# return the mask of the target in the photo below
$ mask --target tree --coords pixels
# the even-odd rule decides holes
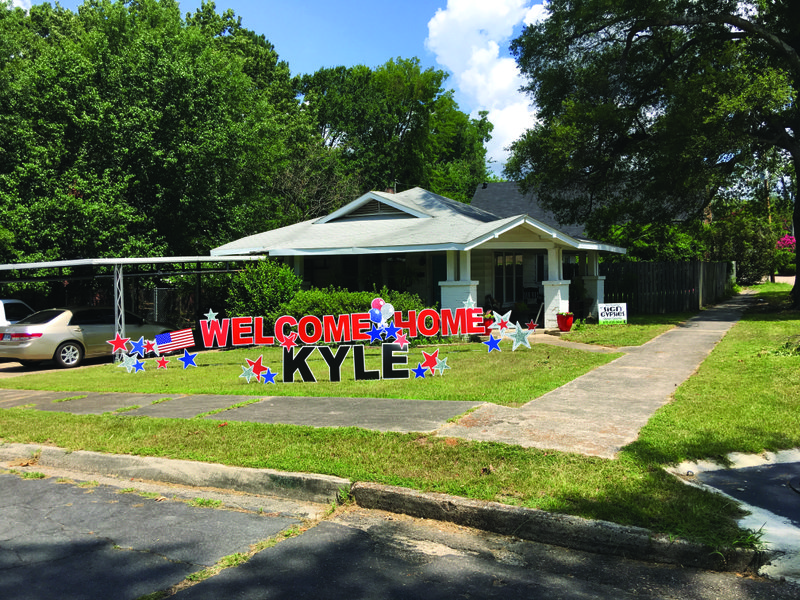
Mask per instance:
[[[784,174],[783,156],[779,152],[771,151],[761,158],[759,169],[754,166],[737,165],[735,175],[736,185],[720,191],[708,206],[702,218],[688,219],[667,223],[641,223],[633,221],[601,227],[587,227],[587,233],[593,238],[627,248],[627,254],[607,258],[613,261],[644,261],[663,262],[699,260],[733,261],[737,263],[737,281],[743,285],[749,285],[775,273],[776,269],[784,267],[790,255],[794,260],[794,251],[783,250],[779,241],[791,231],[791,198],[794,194],[794,181]],[[783,246],[790,245],[788,238]]]
[[[539,123],[514,143],[506,174],[529,187],[536,186],[543,204],[565,222],[661,222],[700,215],[719,191],[735,183],[737,165],[759,165],[773,149],[785,154],[794,175],[800,167],[800,112],[796,101],[800,76],[800,5],[794,1],[738,0],[552,0],[548,19],[527,28],[511,45],[539,111]],[[795,225],[800,224],[800,205],[794,200],[793,217]],[[800,302],[797,285],[794,291],[795,303]]]
[[[464,202],[470,202],[477,186],[491,179],[487,168],[485,143],[490,140],[493,126],[488,120],[488,111],[479,111],[479,119],[473,119],[461,111],[453,98],[452,92],[448,91],[438,99],[431,120],[431,156],[430,173],[427,185],[431,191]]]
[[[627,253],[623,255],[612,255],[604,259],[615,262],[638,261],[661,262],[681,262],[707,259],[707,252],[703,224],[698,218],[687,222],[675,223],[650,223],[642,224],[634,222],[609,225],[601,229],[588,229],[587,233],[592,238],[626,248]],[[733,256],[723,260],[734,260]]]
[[[735,260],[737,280],[741,285],[750,285],[760,282],[765,276],[774,274],[779,264],[780,253],[775,244],[780,237],[781,225],[776,221],[772,221],[758,211],[757,204],[735,200],[724,202],[716,202],[714,206],[715,216],[713,221],[705,225],[705,235],[709,259],[722,261]]]
[[[244,225],[257,227],[269,218],[259,210],[274,178],[311,153],[315,136],[311,120],[298,106],[288,67],[264,38],[244,29],[230,10],[218,15],[213,3],[205,3],[184,21],[176,0],[87,0],[77,13],[47,4],[32,7],[29,15],[0,3],[0,198],[0,212],[8,221],[19,261],[114,256],[205,254],[210,248],[240,236]]]
[[[393,59],[373,70],[365,66],[325,68],[296,80],[297,88],[317,124],[317,130],[329,148],[338,150],[347,173],[357,175],[364,191],[396,186],[406,188],[418,186],[464,201],[470,200],[476,186],[488,177],[484,143],[489,140],[492,127],[484,112],[475,120],[459,110],[451,92],[443,89],[447,73],[430,68],[422,70],[417,59]]]

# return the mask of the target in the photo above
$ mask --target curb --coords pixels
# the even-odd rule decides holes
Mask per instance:
[[[262,495],[269,495],[304,501],[329,504],[338,500],[340,489],[348,490],[351,484],[350,480],[332,476],[230,466],[182,460],[126,455],[115,455],[84,451],[70,451],[58,448],[28,444],[2,444],[0,448],[0,459],[4,461],[29,458],[38,454],[37,465],[69,469],[83,472],[139,479],[197,487],[209,487]]]
[[[717,551],[713,548],[682,540],[671,540],[663,534],[656,534],[644,528],[618,525],[614,523],[483,501],[474,500],[437,493],[425,493],[398,487],[356,482],[351,491],[358,505],[364,508],[384,510],[420,518],[435,519],[521,539],[566,547],[572,549],[660,563],[666,563],[718,571],[755,572],[772,557],[771,553],[736,548]]]
[[[643,528],[618,525],[614,523],[465,498],[438,493],[427,493],[399,487],[363,482],[352,483],[347,479],[331,476],[229,466],[181,460],[125,455],[111,455],[87,451],[73,451],[31,444],[0,444],[0,461],[12,461],[38,456],[35,464],[84,472],[199,487],[210,487],[319,503],[339,502],[341,489],[348,489],[359,507],[448,522],[520,539],[585,551],[659,563],[674,564],[718,571],[755,572],[772,557],[772,553],[741,549],[720,550],[683,540],[671,540],[663,534],[655,534]]]

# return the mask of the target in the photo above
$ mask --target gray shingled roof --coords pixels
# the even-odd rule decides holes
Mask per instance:
[[[521,193],[516,182],[484,183],[486,187],[478,186],[470,205],[501,217],[525,214],[576,239],[589,240],[585,235],[583,225],[561,225],[552,213],[541,208],[538,203],[535,190],[525,195]]]
[[[274,256],[408,252],[418,252],[436,250],[469,250],[512,229],[521,227],[538,236],[553,240],[565,247],[619,251],[613,247],[592,243],[588,245],[545,224],[519,214],[500,217],[474,206],[461,203],[418,188],[396,194],[370,192],[328,216],[249,236],[214,249],[210,253],[215,256],[254,254],[269,254]],[[367,214],[362,210],[371,203],[384,204],[388,209],[385,214]]]
[[[346,214],[371,199],[377,199],[400,209],[406,209],[414,213],[421,213],[430,217],[463,217],[482,222],[497,221],[498,216],[474,206],[453,200],[417,187],[399,193],[371,192],[352,202],[333,213],[319,220],[320,223],[334,221],[336,216]]]

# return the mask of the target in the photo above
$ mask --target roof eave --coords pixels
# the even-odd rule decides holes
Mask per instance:
[[[465,250],[465,244],[449,243],[440,244],[409,245],[395,246],[349,247],[315,248],[311,249],[303,248],[275,248],[269,250],[270,256],[319,256],[342,255],[417,253],[435,251],[458,250]]]

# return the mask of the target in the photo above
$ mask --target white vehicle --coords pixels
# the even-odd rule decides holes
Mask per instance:
[[[0,302],[0,326],[4,326],[16,323],[27,316],[31,314],[35,311],[23,301],[11,299],[2,299]]]

